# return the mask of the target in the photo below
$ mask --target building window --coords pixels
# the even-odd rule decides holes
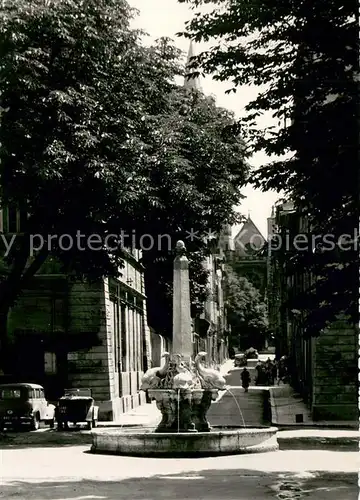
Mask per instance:
[[[115,364],[120,372],[138,371],[143,369],[143,334],[144,330],[143,323],[144,303],[143,298],[139,297],[127,287],[115,283],[112,279],[109,283],[110,300],[113,304],[112,317],[113,315]]]
[[[59,297],[61,298],[53,298],[52,301],[52,330],[55,331],[64,331],[65,327],[65,307],[64,298]]]
[[[109,283],[109,288],[110,298],[112,305],[113,336],[114,340],[114,357],[115,371],[127,372],[129,368],[127,335],[129,330],[127,326],[127,308],[125,302],[127,294],[119,284],[112,280]]]
[[[113,301],[114,297],[115,298],[119,296],[118,291],[118,285],[112,281],[110,281],[109,284],[109,293]]]
[[[56,357],[55,353],[51,352],[45,352],[44,355],[44,368],[45,374],[47,374],[51,375],[56,374],[57,370],[56,361]]]
[[[119,300],[113,300],[112,303],[113,309],[112,313],[113,321],[114,348],[114,357],[115,371],[118,372],[121,368],[121,349],[120,326],[120,321],[119,314],[120,316],[119,305]]]
[[[121,341],[122,367],[122,371],[124,372],[128,371],[127,352],[127,334],[126,313],[126,308],[125,304],[121,304],[121,319],[120,323],[121,327]]]
[[[133,347],[133,368],[132,366],[133,371],[137,371],[137,358],[138,354],[137,343],[138,335],[136,319],[136,312],[134,309],[131,311],[132,315],[132,331],[133,343],[132,341]]]

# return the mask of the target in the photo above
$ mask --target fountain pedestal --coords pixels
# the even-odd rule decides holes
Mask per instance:
[[[173,353],[166,366],[165,370],[160,369],[155,375],[153,381],[148,389],[148,396],[156,400],[157,406],[162,414],[162,419],[156,431],[157,433],[174,432],[210,432],[210,427],[206,415],[212,400],[217,400],[218,390],[224,388],[225,381],[216,370],[207,369],[199,363],[207,353],[198,353],[193,364],[192,359],[193,348],[190,311],[189,264],[185,252],[185,244],[179,240],[176,247],[177,255],[174,260],[173,283]]]
[[[217,399],[218,390],[188,389],[154,389],[148,391],[149,397],[155,399],[158,408],[162,415],[162,419],[155,432],[159,433],[176,432],[210,432],[211,427],[206,417],[207,412],[209,409],[212,401]]]

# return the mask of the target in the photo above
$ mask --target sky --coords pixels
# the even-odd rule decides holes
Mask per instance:
[[[128,0],[129,4],[140,11],[140,15],[133,21],[133,27],[143,29],[149,36],[144,39],[144,43],[151,43],[158,38],[164,36],[172,38],[175,42],[176,46],[187,54],[189,47],[189,41],[184,38],[175,36],[177,32],[184,31],[185,23],[193,17],[193,13],[188,4],[181,4],[176,0]],[[247,103],[257,95],[258,88],[250,87],[239,87],[237,93],[225,94],[230,85],[225,82],[217,82],[208,76],[201,80],[202,91],[207,95],[214,95],[217,105],[233,111],[237,118],[245,114],[243,110]],[[238,210],[245,216],[250,215],[253,221],[265,238],[267,237],[267,219],[271,213],[271,207],[279,197],[278,193],[255,190],[250,186],[245,186],[241,192],[247,198],[242,200]],[[256,167],[269,162],[269,158],[262,153],[259,153],[250,160],[251,165]],[[194,46],[196,53],[201,52],[207,46],[200,44]],[[236,226],[232,229],[235,236],[241,226]],[[198,9],[204,11],[209,10],[209,5]]]

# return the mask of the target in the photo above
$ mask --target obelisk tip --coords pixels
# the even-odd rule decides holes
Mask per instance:
[[[177,240],[176,247],[176,252],[179,253],[184,253],[182,252],[186,251],[185,243],[181,240],[179,240],[178,242]]]

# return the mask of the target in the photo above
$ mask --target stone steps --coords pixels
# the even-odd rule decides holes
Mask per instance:
[[[261,426],[270,424],[264,418],[264,403],[266,396],[266,391],[262,390],[255,390],[245,393],[243,389],[238,387],[232,387],[231,392],[226,392],[218,401],[213,403],[207,414],[209,422],[213,426],[243,426],[245,421],[245,426],[254,427]],[[243,420],[241,416],[242,412]]]
[[[232,368],[225,376],[227,383],[231,386],[241,386],[241,373],[243,369],[244,368]],[[250,382],[250,387],[255,385],[256,378],[257,376],[257,372],[255,368],[255,367],[250,366],[252,367],[247,367],[248,370],[250,374],[251,379]]]

